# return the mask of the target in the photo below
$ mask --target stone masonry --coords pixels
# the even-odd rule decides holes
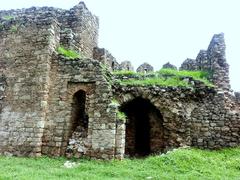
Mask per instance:
[[[154,70],[154,68],[149,64],[145,62],[146,63],[141,64],[137,69],[136,71],[139,72],[146,73],[155,71]]]
[[[210,87],[201,82],[185,76],[184,80],[194,87],[171,87],[124,85],[120,85],[111,71],[122,70],[132,70],[133,68],[129,60],[120,64],[106,49],[98,47],[98,18],[89,11],[82,1],[70,10],[66,10],[49,7],[35,7],[18,10],[0,11],[0,134],[0,154],[6,155],[10,154],[18,156],[39,156],[43,155],[56,156],[79,157],[85,156],[103,159],[121,159],[125,156],[143,156],[155,153],[161,153],[171,149],[187,145],[207,149],[217,149],[225,147],[234,147],[240,145],[240,93],[231,91],[229,79],[229,66],[226,61],[224,35],[220,34],[214,35],[207,50],[201,50],[195,59],[186,59],[180,69],[185,70],[204,70],[210,73],[209,80],[216,86]],[[58,53],[58,46],[73,50],[81,54],[82,58],[70,59]],[[139,67],[137,71],[147,73],[153,71],[153,67],[146,63]],[[119,110],[123,112],[128,116],[124,122],[118,115]],[[166,67],[175,69],[174,65],[166,64]]]
[[[174,65],[173,65],[169,62],[165,64],[161,67],[163,68],[168,69],[176,69],[178,68]]]

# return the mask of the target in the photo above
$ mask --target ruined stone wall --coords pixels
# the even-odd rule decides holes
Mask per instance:
[[[134,68],[131,62],[129,61],[124,61],[120,63],[120,70],[130,71],[134,71]]]
[[[79,157],[84,156],[106,159],[117,158],[121,159],[125,153],[125,143],[129,152],[134,146],[134,130],[126,129],[126,124],[117,115],[119,108],[112,102],[113,97],[118,100],[121,106],[140,97],[147,101],[157,109],[147,111],[150,125],[150,144],[151,152],[163,152],[176,147],[187,145],[202,148],[216,149],[223,147],[233,147],[240,144],[240,98],[239,93],[231,94],[228,73],[228,65],[225,58],[225,46],[223,34],[214,36],[207,51],[201,51],[195,60],[189,60],[182,64],[182,69],[195,70],[206,70],[212,73],[210,79],[217,87],[208,87],[202,82],[189,77],[181,77],[193,87],[187,88],[151,86],[122,86],[115,82],[107,68],[103,68],[104,64],[115,70],[121,67],[110,53],[104,49],[97,48],[98,24],[98,18],[90,13],[83,2],[69,10],[65,10],[47,7],[5,11],[0,11],[0,132],[0,154],[10,153],[16,155],[32,155],[36,156],[41,154],[58,156],[63,155]],[[57,54],[57,48],[61,46],[81,52],[86,58],[72,60]],[[145,63],[137,70],[143,72],[153,71],[153,67]],[[123,66],[130,70],[132,65],[126,61]],[[127,79],[120,75],[117,80]],[[146,74],[146,78],[155,74]],[[126,143],[125,137],[130,137]],[[132,80],[138,78],[133,76]]]
[[[180,70],[191,70],[189,71],[199,70],[199,68],[198,64],[197,64],[195,59],[193,59],[187,58],[181,65]]]
[[[6,78],[4,74],[1,73],[3,73],[1,70],[0,79],[0,113],[1,113],[4,106],[4,100],[6,96],[5,91],[6,87],[7,83],[6,85],[7,81],[6,83]],[[0,130],[3,131],[3,129]]]
[[[83,2],[81,2],[69,10],[62,9],[50,7],[35,7],[24,9],[10,10],[4,11],[0,11],[0,16],[2,20],[8,19],[4,22],[1,21],[0,29],[5,30],[6,28],[12,30],[19,28],[24,25],[25,21],[30,21],[28,20],[36,21],[40,24],[44,24],[44,21],[50,18],[55,19],[59,25],[61,30],[61,37],[60,35],[61,44],[67,48],[76,50],[80,52],[84,57],[93,58],[93,48],[97,47],[98,37],[98,33],[99,25],[98,18],[89,11]],[[14,26],[10,26],[12,22],[16,22]]]
[[[67,60],[60,57],[54,57],[50,77],[51,81],[48,102],[49,106],[47,115],[47,119],[44,131],[43,142],[43,154],[60,155],[64,155],[68,151],[70,155],[78,157],[82,155],[86,155],[91,157],[104,158],[108,159],[114,157],[115,150],[116,116],[114,109],[109,106],[111,102],[111,87],[104,77],[102,69],[99,62],[89,59]],[[78,151],[73,151],[74,142],[68,146],[69,140],[72,136],[72,110],[73,96],[80,90],[86,91],[86,113],[88,117],[88,127],[87,136],[81,140],[84,143],[74,146],[81,149]],[[80,151],[85,148],[84,152]]]
[[[103,48],[101,48],[95,47],[93,51],[93,59],[97,60],[107,67],[110,71],[119,70],[120,68],[120,66],[115,57],[113,57],[111,53],[105,49]]]
[[[183,62],[180,68],[182,70],[199,70],[208,71],[210,74],[210,81],[212,81],[216,86],[217,87],[223,90],[228,91],[230,90],[229,71],[229,66],[227,62],[226,63],[225,50],[226,48],[224,38],[224,34],[222,33],[220,34],[215,34],[212,39],[207,50],[201,50],[197,56],[196,59],[188,59]]]
[[[239,145],[240,143],[239,139],[240,135],[240,111],[239,107],[234,100],[234,97],[230,94],[219,91],[215,93],[209,93],[207,98],[203,99],[197,103],[197,107],[192,112],[192,123],[191,127],[192,145],[197,147],[204,148],[216,149],[224,147],[234,147]]]
[[[172,149],[170,148],[186,145],[190,145],[190,130],[189,128],[190,124],[189,122],[190,116],[189,112],[188,114],[185,112],[189,110],[188,103],[181,101],[177,98],[183,94],[192,91],[189,89],[181,92],[176,88],[171,88],[149,87],[130,87],[132,86],[124,87],[116,86],[114,92],[115,97],[122,105],[131,101],[138,97],[148,100],[159,110],[163,118],[164,135],[163,139],[164,143],[164,148],[160,147],[160,151],[165,150]],[[158,128],[158,126],[153,127],[155,123],[154,118],[150,120],[154,122],[152,124],[152,128]],[[156,153],[159,147],[156,143],[154,150]],[[152,138],[152,144],[154,140],[157,143],[157,139]],[[153,134],[155,130],[152,130]],[[128,133],[134,133],[133,131]],[[158,129],[155,131],[159,131]],[[157,122],[160,123],[162,122]]]
[[[144,63],[142,64],[138,67],[136,71],[138,72],[145,73],[149,72],[153,72],[154,70],[153,66],[151,66],[151,65],[147,63]]]
[[[224,38],[224,34],[217,34],[213,36],[212,41],[211,41],[207,51],[208,55],[208,59],[210,59],[212,74],[212,80],[215,85],[220,88],[227,91],[230,90],[231,86],[230,88],[229,71],[229,66],[227,62],[226,61],[225,49],[226,49]]]
[[[83,56],[90,58],[93,58],[93,51],[94,47],[97,47],[98,40],[98,36],[99,22],[98,18],[89,11],[86,6],[83,2],[80,2],[80,3],[69,10],[66,10],[59,14],[58,12],[57,16],[58,14],[58,21],[62,24],[61,28],[63,32],[69,29],[71,29],[73,33],[72,33],[75,46],[78,47],[79,51],[81,52]]]
[[[161,87],[145,87],[128,86],[124,87],[115,87],[115,91],[114,94],[121,104],[124,104],[133,100],[138,97],[141,97],[150,101],[160,112],[163,118],[163,124],[162,122],[164,138],[163,137],[164,144],[164,148],[160,149],[161,142],[155,141],[156,149],[163,151],[173,148],[186,145],[202,148],[215,149],[226,147],[237,147],[240,143],[239,139],[240,135],[240,110],[235,97],[228,93],[217,91],[213,88],[203,87],[199,87],[195,89],[189,88],[177,88],[171,87],[167,88]],[[157,128],[157,126],[152,126],[152,128]]]
[[[81,51],[83,55],[91,58],[93,55],[93,48],[97,46],[98,24],[98,19],[90,13],[83,2],[68,11],[60,9],[46,7],[40,8],[33,8],[18,10],[0,11],[1,30],[0,39],[0,71],[1,76],[0,83],[0,104],[1,110],[0,133],[0,153],[10,153],[16,155],[39,155],[43,154],[59,156],[64,155],[70,149],[70,155],[78,157],[84,155],[100,158],[107,159],[115,157],[121,158],[123,154],[119,148],[123,146],[117,135],[121,135],[122,131],[116,132],[123,127],[120,123],[116,124],[116,108],[111,105],[111,87],[108,81],[108,72],[102,68],[99,62],[90,59],[72,60],[57,55],[56,49],[61,45],[76,50]],[[86,101],[84,105],[80,104],[79,107],[85,106],[83,115],[87,121],[87,127],[85,127],[84,137],[81,137],[81,143],[75,142],[74,138],[84,132],[77,132],[82,127],[75,127],[73,130],[74,122],[74,96],[78,91],[82,91],[86,93]],[[76,145],[77,149],[71,149],[72,145]]]
[[[42,16],[26,19],[22,16],[17,20],[4,21],[4,31],[1,31],[0,36],[0,61],[1,73],[5,80],[5,97],[2,102],[0,126],[0,152],[9,152],[18,155],[39,155],[41,152],[41,140],[43,133],[44,123],[46,115],[48,93],[49,89],[49,74],[51,63],[51,55],[55,47],[55,31],[57,24],[53,19]]]
[[[239,108],[240,106],[240,92],[235,92],[235,98],[238,105],[239,103]]]

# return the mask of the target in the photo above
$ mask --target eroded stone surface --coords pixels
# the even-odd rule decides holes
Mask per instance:
[[[137,68],[137,72],[147,73],[148,72],[153,72],[154,70],[154,69],[151,65],[147,63],[144,63]]]
[[[196,59],[188,59],[184,61],[180,68],[182,70],[199,70],[206,71],[210,72],[210,80],[220,89],[228,91],[230,90],[229,71],[229,66],[227,62],[226,61],[225,50],[226,48],[224,38],[224,34],[223,33],[214,35],[211,41],[207,50],[201,50],[198,55]]]
[[[165,64],[161,67],[164,68],[171,69],[175,69],[176,71],[177,67],[174,65],[173,65],[169,62]]]
[[[130,61],[123,61],[122,63],[121,61],[120,68],[122,70],[133,71],[134,69],[134,68]]]
[[[83,2],[69,10],[46,7],[40,8],[32,8],[20,10],[0,11],[0,40],[0,153],[6,155],[31,156],[50,155],[57,156],[64,155],[77,157],[86,156],[94,158],[108,159],[115,158],[122,159],[124,155],[136,155],[140,152],[136,145],[136,131],[144,127],[138,121],[142,119],[149,128],[145,145],[150,150],[145,154],[163,152],[173,148],[184,146],[193,146],[201,148],[216,149],[224,147],[240,146],[240,96],[237,92],[233,95],[229,85],[228,66],[225,56],[225,44],[223,34],[214,35],[207,51],[202,50],[195,59],[183,62],[182,69],[193,70],[203,70],[213,72],[209,78],[216,87],[208,87],[202,82],[189,77],[182,77],[184,81],[192,84],[191,88],[151,86],[121,86],[109,71],[122,69],[118,62],[107,50],[97,47],[98,29],[98,18],[89,11]],[[149,108],[145,118],[139,117],[135,106],[131,112],[124,108],[137,99],[144,100]],[[58,54],[57,49],[60,45],[81,53],[82,59],[70,59]],[[126,122],[122,121],[117,115],[119,109],[125,110],[128,116]],[[153,67],[148,64],[144,64],[136,71],[143,72],[153,71]],[[138,103],[134,105],[144,109],[144,103]],[[119,106],[112,103],[114,99],[118,100]],[[127,62],[126,64],[131,71],[131,66]],[[149,73],[146,77],[154,74]]]

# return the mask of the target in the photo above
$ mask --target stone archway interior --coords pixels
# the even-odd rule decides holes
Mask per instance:
[[[124,112],[127,116],[126,129],[126,137],[125,154],[129,156],[146,156],[152,153],[156,153],[161,152],[164,148],[164,139],[163,141],[164,136],[163,119],[161,114],[159,110],[148,100],[138,97],[131,101],[122,105],[120,110]]]
[[[76,92],[73,97],[72,110],[72,122],[71,135],[74,131],[75,132],[81,133],[81,137],[85,137],[87,136],[88,124],[88,117],[86,113],[86,107],[85,109],[86,99],[86,92],[82,90]]]

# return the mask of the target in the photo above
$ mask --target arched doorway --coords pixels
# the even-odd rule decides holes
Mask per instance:
[[[71,119],[68,134],[68,143],[65,154],[66,152],[67,157],[73,157],[73,156],[77,157],[85,154],[87,150],[86,144],[87,140],[88,132],[88,115],[86,111],[86,92],[82,90],[77,91],[73,96],[72,102],[72,106]]]
[[[125,154],[131,156],[146,156],[153,153],[161,152],[164,148],[164,137],[163,118],[160,112],[149,100],[141,98],[142,97],[138,97],[133,100],[129,102],[124,104],[120,107],[121,111],[127,115],[126,130],[126,135]]]
[[[85,106],[86,102],[86,92],[82,90],[79,90],[79,91],[75,93],[73,97],[72,110],[72,124],[71,133],[73,133],[75,131],[82,131],[82,136],[86,137],[87,136],[88,122],[88,115],[87,115]]]

